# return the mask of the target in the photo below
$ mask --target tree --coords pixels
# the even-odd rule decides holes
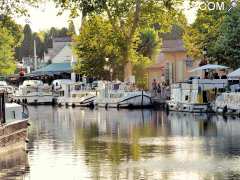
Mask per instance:
[[[103,66],[110,66],[115,74],[121,71],[121,64],[119,64],[118,59],[119,49],[116,44],[118,40],[116,35],[113,31],[110,23],[102,18],[101,16],[93,16],[84,22],[84,25],[81,31],[79,36],[77,36],[75,40],[74,47],[75,52],[80,59],[75,67],[75,71],[84,75],[92,77],[104,78],[109,77],[109,71],[105,70]],[[109,58],[109,62],[106,62],[106,57]],[[117,75],[121,76],[120,74]]]
[[[8,75],[12,73],[14,73],[16,67],[15,63],[14,54],[14,49],[15,43],[14,38],[11,34],[6,28],[2,27],[1,29],[0,27],[0,75]]]
[[[216,41],[214,43],[213,47],[213,51],[211,55],[214,60],[221,64],[224,64],[233,68],[239,68],[240,60],[240,36],[239,38],[240,30],[240,8],[235,8],[237,9],[233,9],[231,13],[227,16],[225,18],[219,29],[219,34]]]
[[[152,59],[155,51],[159,43],[158,36],[158,35],[153,29],[149,28],[145,29],[140,33],[140,43],[137,50],[140,53],[144,56],[149,58]]]
[[[206,50],[206,55],[210,61],[214,61],[214,59],[212,59],[212,55],[214,51],[214,45],[217,39],[221,25],[228,12],[227,13],[227,8],[225,11],[215,10],[210,10],[207,8],[203,10],[199,9],[197,13],[197,17],[195,21],[192,25],[185,27],[184,42],[185,40],[186,49],[188,50],[188,54],[197,59],[202,58],[203,56],[203,51]],[[221,1],[222,3],[223,1],[228,9],[227,5],[229,5],[230,1],[226,0]],[[211,0],[211,2],[215,2],[215,3],[220,1],[217,0]],[[210,1],[207,0],[206,3],[210,2]]]
[[[2,14],[6,15],[10,17],[17,14],[20,15],[28,15],[27,8],[27,6],[32,5],[36,5],[38,1],[39,0],[1,0],[0,3],[0,14]]]
[[[23,40],[21,48],[20,46],[21,51],[20,49],[21,53],[20,52],[21,56],[22,57],[33,57],[33,37],[31,27],[30,28],[29,24],[26,24],[23,31],[24,35],[24,39]]]
[[[75,27],[73,21],[71,20],[70,19],[68,29],[68,33],[66,33],[70,36],[72,36],[76,35]]]
[[[62,7],[67,8],[72,10],[72,14],[76,14],[78,10],[82,10],[84,14],[82,15],[85,16],[91,14],[98,13],[107,16],[110,23],[114,32],[116,32],[119,36],[119,42],[121,45],[120,53],[122,58],[122,61],[125,67],[124,70],[124,80],[128,80],[132,73],[132,63],[134,60],[134,46],[136,38],[139,32],[139,28],[143,26],[146,27],[150,27],[154,24],[158,23],[162,25],[161,30],[165,29],[165,23],[168,27],[173,21],[177,20],[177,10],[173,8],[179,6],[179,1],[181,4],[182,0],[167,0],[169,1],[150,0],[146,1],[142,0],[130,0],[126,1],[114,0],[104,0],[88,1],[82,0],[78,1],[72,0],[67,1],[63,0],[56,0]]]

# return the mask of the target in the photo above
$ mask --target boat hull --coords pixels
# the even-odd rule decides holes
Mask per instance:
[[[222,94],[218,97],[217,98],[213,106],[213,108],[216,113],[223,114],[236,115],[240,115],[240,93],[238,92],[233,92],[231,93],[224,93]]]
[[[57,100],[57,104],[60,106],[72,106],[77,107],[75,106],[87,107],[94,106],[94,101],[96,100],[96,96],[94,95],[87,95],[89,96],[85,96],[80,98],[58,98]]]
[[[107,98],[103,99],[99,99],[95,102],[96,106],[100,107],[111,108],[144,108],[151,107],[152,105],[152,101],[150,96],[144,95],[136,95],[132,96],[123,98],[115,99]]]
[[[20,102],[31,105],[41,105],[54,104],[55,102],[55,97],[51,95],[46,95],[40,96],[36,95],[34,96],[13,96],[12,99],[13,101]]]
[[[198,113],[202,113],[211,112],[211,108],[209,108],[209,104],[199,104],[183,103],[179,103],[178,101],[178,103],[170,101],[167,102],[167,107],[169,111],[186,112]]]
[[[6,124],[0,125],[0,154],[3,153],[10,152],[19,149],[21,149],[25,150],[26,148],[27,131],[28,125],[28,119],[24,120],[13,122]]]

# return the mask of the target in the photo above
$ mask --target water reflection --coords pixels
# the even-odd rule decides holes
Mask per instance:
[[[164,112],[158,111],[146,110],[142,111],[136,110],[131,111],[110,109],[106,111],[105,109],[93,110],[76,108],[72,109],[45,107],[35,107],[30,108],[32,125],[29,131],[29,156],[30,172],[25,176],[19,176],[25,179],[140,179],[217,179],[240,178],[240,120],[233,117],[224,118],[220,116],[201,114],[175,113],[173,112],[168,115]]]
[[[20,175],[20,177],[24,177],[27,172],[28,172],[29,168],[27,154],[26,152],[20,149],[21,150],[16,150],[12,152],[1,154],[0,159],[0,179],[17,179]]]

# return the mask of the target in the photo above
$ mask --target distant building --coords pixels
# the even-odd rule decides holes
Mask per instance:
[[[149,89],[151,86],[151,82],[152,84],[153,79],[155,79],[160,82],[167,82],[171,83],[180,82],[184,80],[188,79],[189,76],[191,76],[190,70],[198,65],[199,62],[193,61],[191,57],[188,56],[181,36],[182,36],[181,32],[178,32],[182,30],[180,30],[175,27],[172,31],[171,33],[167,33],[163,35],[162,36],[162,47],[160,52],[156,59],[156,63],[151,66],[147,68],[148,78],[148,83]]]
[[[76,57],[73,53],[72,48],[72,42],[71,37],[55,37],[57,38],[53,38],[53,44],[52,48],[49,48],[47,54],[46,52],[44,60],[45,62],[56,63],[62,63],[69,62],[69,63],[73,61],[74,62],[76,62]]]

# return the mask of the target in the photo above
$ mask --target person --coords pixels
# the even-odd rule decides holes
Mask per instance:
[[[157,84],[157,92],[160,97],[161,94],[161,86],[159,82]]]
[[[156,79],[153,79],[152,86],[152,90],[154,93],[155,94],[156,94],[157,88],[157,84]]]
[[[219,79],[219,76],[217,72],[215,72],[214,75],[214,79]]]

